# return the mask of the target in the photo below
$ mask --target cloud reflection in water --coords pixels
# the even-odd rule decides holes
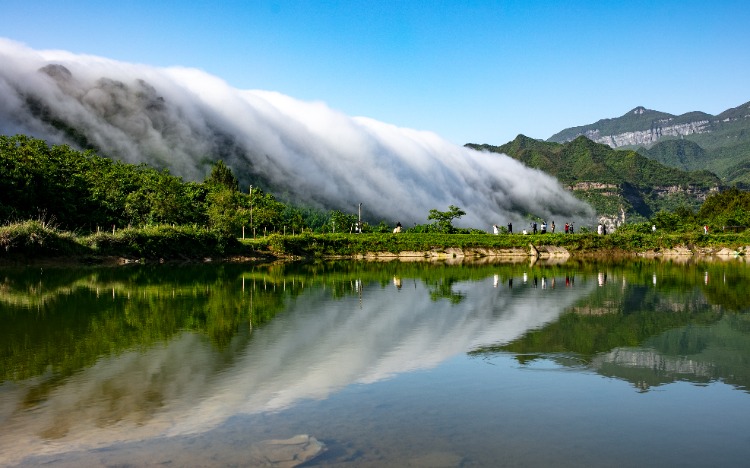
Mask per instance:
[[[228,356],[212,347],[203,336],[187,332],[172,341],[140,352],[132,351],[107,357],[56,386],[40,404],[27,408],[23,402],[30,387],[38,385],[40,380],[0,386],[4,430],[0,436],[0,459],[17,461],[27,456],[87,449],[157,437],[200,433],[216,427],[235,415],[285,410],[306,399],[323,399],[349,385],[378,382],[406,372],[436,367],[448,359],[482,345],[506,343],[555,319],[568,307],[591,292],[595,284],[582,284],[574,288],[496,288],[492,277],[481,281],[454,283],[451,292],[461,300],[431,299],[430,289],[421,282],[403,278],[401,288],[377,283],[364,284],[357,295],[335,299],[323,288],[309,288],[289,303],[287,309],[266,325],[236,339],[239,343]]]

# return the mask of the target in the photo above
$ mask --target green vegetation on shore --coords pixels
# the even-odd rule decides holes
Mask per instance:
[[[744,232],[703,233],[698,231],[684,232],[668,232],[661,229],[654,233],[637,225],[605,236],[590,232],[567,234],[562,233],[529,235],[455,234],[431,233],[295,234],[280,234],[242,239],[222,236],[205,229],[164,225],[125,229],[80,236],[37,221],[28,221],[0,227],[0,259],[13,262],[56,258],[95,263],[106,257],[119,257],[136,260],[199,261],[209,258],[216,260],[237,258],[263,260],[294,257],[304,258],[356,257],[371,254],[385,256],[411,251],[417,256],[431,252],[451,257],[456,255],[455,249],[462,249],[474,256],[489,256],[508,250],[530,252],[530,245],[560,247],[575,255],[595,252],[624,254],[650,251],[657,252],[678,247],[716,249],[727,246],[744,254],[744,248],[750,245],[750,233]]]
[[[430,224],[413,226],[396,235],[382,220],[379,225],[364,223],[356,234],[357,216],[336,211],[326,212],[287,205],[258,189],[242,194],[236,176],[219,160],[203,182],[185,182],[165,171],[113,161],[88,152],[78,152],[67,146],[51,146],[40,140],[21,135],[13,137],[0,136],[0,222],[0,260],[18,261],[53,257],[97,261],[102,257],[160,260],[201,260],[205,258],[261,258],[359,256],[371,253],[443,252],[449,249],[475,249],[474,255],[492,255],[484,250],[530,249],[529,245],[562,247],[571,252],[598,251],[640,252],[685,246],[745,248],[750,242],[744,228],[750,225],[750,193],[735,188],[711,194],[697,211],[687,205],[654,213],[646,222],[622,225],[613,233],[602,237],[583,227],[576,234],[490,235],[481,230],[455,228],[451,222],[465,213],[460,207],[450,205],[448,211],[429,210]],[[593,145],[579,140],[577,144],[589,148]],[[703,225],[709,226],[710,234],[703,234]]]
[[[251,193],[243,193],[234,174],[222,161],[216,162],[203,182],[186,182],[164,170],[159,170],[143,165],[126,164],[87,152],[77,151],[66,145],[48,145],[45,141],[21,135],[11,137],[0,136],[0,219],[5,223],[37,219],[52,223],[68,231],[89,232],[159,225],[199,226],[225,236],[240,237],[244,228],[249,232],[300,232],[303,228],[325,230],[335,213],[286,205],[257,187],[251,189]]]

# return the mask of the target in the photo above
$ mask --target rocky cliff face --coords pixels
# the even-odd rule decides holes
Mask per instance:
[[[548,141],[561,142],[571,141],[582,135],[598,143],[605,144],[613,148],[628,146],[642,146],[649,147],[666,137],[688,137],[692,135],[715,132],[720,129],[733,128],[738,125],[745,129],[750,119],[750,103],[746,103],[715,116],[701,112],[692,112],[678,116],[641,107],[637,107],[620,117],[611,119],[603,119],[593,124],[566,129],[551,137]]]
[[[702,203],[711,193],[718,193],[719,189],[717,186],[713,187],[707,187],[687,186],[685,187],[677,185],[673,186],[657,186],[653,187],[653,192],[655,196],[663,198],[679,194],[683,194],[701,201]]]
[[[683,123],[676,123],[674,117],[667,117],[653,121],[651,128],[644,130],[634,131],[630,131],[614,134],[603,134],[600,128],[588,129],[581,133],[588,138],[598,143],[606,144],[614,148],[625,146],[651,146],[664,136],[687,136],[692,134],[710,132],[710,120],[706,119]],[[646,113],[646,109],[641,106],[631,111],[635,115],[642,115]]]
[[[705,133],[709,131],[709,121],[705,120],[681,124],[669,125],[669,120],[665,121],[659,121],[660,125],[647,130],[641,131],[625,132],[620,134],[610,135],[602,135],[599,130],[590,130],[584,133],[586,137],[598,143],[606,144],[614,148],[625,146],[650,146],[654,144],[664,136],[685,136],[698,133]]]

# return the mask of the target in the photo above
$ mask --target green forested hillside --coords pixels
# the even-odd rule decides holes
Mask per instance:
[[[667,166],[677,168],[686,171],[690,171],[704,163],[706,158],[706,151],[698,144],[690,140],[683,140],[668,140],[658,143],[649,149],[641,147],[638,152],[649,158]]]
[[[615,150],[606,145],[595,143],[583,136],[565,144],[541,141],[519,135],[516,139],[502,146],[482,145],[466,145],[475,149],[507,154],[529,166],[540,169],[555,176],[565,185],[570,186],[576,195],[589,202],[602,214],[613,217],[620,216],[623,210],[630,218],[647,218],[657,211],[682,206],[692,209],[697,209],[710,191],[718,188],[720,181],[718,177],[707,171],[686,172],[667,167],[632,150]]]
[[[750,188],[750,157],[726,169],[724,173],[725,180],[734,185],[745,188]]]
[[[668,166],[688,171],[694,170],[705,169],[717,174],[725,184],[730,185],[738,184],[750,187],[750,140],[722,146],[717,146],[709,150],[704,149],[697,141],[703,141],[707,139],[696,137],[692,139],[670,139],[662,141],[649,148],[638,148],[638,152],[649,158]],[[738,137],[728,138],[730,142],[738,140]]]
[[[705,169],[718,175],[726,185],[741,184],[750,185],[750,101],[713,116],[703,112],[690,112],[678,116],[638,107],[619,117],[600,120],[592,124],[568,128],[550,137],[547,141],[560,143],[571,141],[581,135],[621,149],[635,149],[645,156],[668,166],[688,171]]]
[[[64,145],[51,146],[39,139],[20,135],[12,137],[0,136],[0,222],[11,222],[30,219],[42,219],[50,221],[64,229],[82,232],[152,225],[196,225],[237,236],[243,226],[260,231],[300,230],[303,226],[311,227],[315,213],[293,208],[276,201],[273,195],[254,189],[252,194],[241,193],[236,178],[221,161],[215,164],[211,173],[204,182],[186,182],[164,170],[160,171],[144,165],[131,165],[99,156],[91,152],[81,152]]]

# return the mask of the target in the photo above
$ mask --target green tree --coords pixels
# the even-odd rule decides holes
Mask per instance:
[[[225,236],[236,236],[241,227],[242,223],[244,210],[240,208],[240,198],[241,194],[237,191],[226,188],[225,189],[210,192],[208,196],[208,201],[207,212],[210,230],[211,229]]]
[[[680,217],[676,214],[665,210],[660,210],[651,218],[651,222],[656,225],[658,229],[667,231],[668,232],[673,232],[681,228],[681,221]]]
[[[243,209],[242,216],[242,224],[258,232],[269,232],[279,231],[283,229],[285,225],[284,213],[287,208],[286,205],[276,200],[272,194],[268,194],[257,188],[253,188],[251,195],[246,196],[242,195],[241,204]],[[287,226],[290,230],[292,226]]]
[[[735,226],[737,225],[746,226],[750,225],[750,192],[734,187],[719,193],[715,193],[709,196],[702,205],[698,213],[698,217],[705,223],[717,226]]]
[[[183,191],[184,185],[180,178],[170,175],[167,170],[160,172],[150,169],[144,169],[134,191],[130,192],[125,198],[124,211],[129,220],[129,224],[141,225],[152,224],[184,224],[187,220],[185,214],[190,212],[189,207],[190,201]]]
[[[338,210],[332,210],[330,216],[332,227],[333,232],[349,232],[356,224],[358,219],[356,215],[352,214],[346,214]]]
[[[460,208],[450,204],[448,211],[442,212],[435,209],[431,209],[427,219],[436,221],[433,224],[438,232],[447,233],[454,233],[456,230],[452,223],[455,218],[456,220],[467,213]]]
[[[239,182],[229,167],[227,167],[223,161],[219,160],[213,165],[212,170],[208,177],[205,180],[206,184],[212,187],[225,188],[234,191],[239,191]]]
[[[299,210],[293,207],[289,206],[284,206],[282,213],[282,221],[285,226],[290,229],[295,233],[300,233],[305,226],[304,220],[302,215]]]
[[[391,232],[391,227],[387,224],[385,220],[381,220],[379,224],[373,228],[374,232],[383,233],[387,233]]]

